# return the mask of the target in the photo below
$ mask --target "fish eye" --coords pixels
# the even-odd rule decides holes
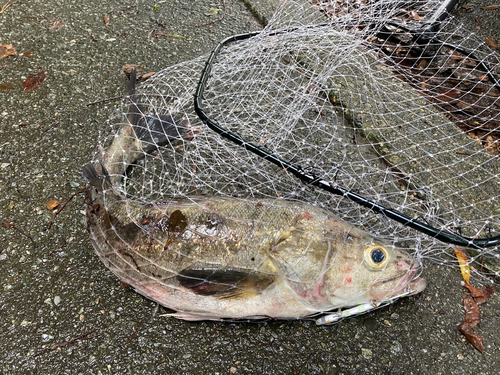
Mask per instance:
[[[364,257],[367,264],[371,267],[375,269],[379,269],[383,268],[386,264],[388,260],[388,252],[383,246],[379,245],[370,245],[365,247],[364,252]]]

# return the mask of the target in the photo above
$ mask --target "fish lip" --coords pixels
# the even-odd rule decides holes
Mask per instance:
[[[382,280],[378,281],[371,286],[370,293],[375,300],[380,300],[386,298],[392,299],[397,298],[401,296],[409,296],[417,294],[423,291],[426,287],[427,283],[425,279],[421,277],[417,276],[419,268],[415,267],[411,267],[409,270],[405,271],[404,276],[401,277],[399,281],[393,289],[392,292],[387,293],[387,291],[381,290],[377,290],[377,286],[382,285],[385,283],[395,279],[397,276]]]
[[[409,296],[417,294],[423,291],[426,287],[427,283],[425,279],[417,275],[420,269],[416,267],[412,267],[400,281],[396,286],[395,291],[392,296],[395,297],[402,295]]]
[[[427,281],[424,278],[420,277],[416,277],[409,283],[406,289],[408,293],[407,295],[409,296],[417,294],[421,292],[425,289],[427,285]]]

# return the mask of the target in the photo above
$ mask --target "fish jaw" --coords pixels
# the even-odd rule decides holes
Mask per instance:
[[[421,292],[426,288],[427,284],[425,279],[417,275],[419,269],[412,267],[403,275],[395,286],[390,286],[392,279],[382,280],[378,281],[372,285],[369,292],[370,296],[373,301],[381,301],[393,299],[402,296],[409,296],[417,294]]]

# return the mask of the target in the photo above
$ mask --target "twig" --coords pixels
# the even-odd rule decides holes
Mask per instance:
[[[143,321],[141,321],[136,329],[132,335],[127,341],[124,345],[128,345],[137,334],[140,328],[143,324],[144,323],[144,319],[141,320]]]
[[[88,103],[87,102],[87,107],[92,105],[101,103],[106,102],[123,98],[123,96],[115,96],[115,97],[103,99],[94,102]]]
[[[201,27],[208,26],[221,21],[225,18],[227,10],[225,0],[222,0],[223,6],[223,13],[222,17],[218,19],[208,23],[202,24],[182,24],[183,26],[194,27]]]
[[[12,0],[8,0],[7,3],[5,3],[2,7],[0,11],[0,14],[6,11],[8,7],[9,7],[14,4],[18,2],[20,0],[15,0],[13,3]]]
[[[171,37],[184,39],[188,37],[184,36],[173,34],[155,33],[155,34],[156,36],[160,36]]]
[[[64,208],[72,199],[85,190],[85,188],[82,188],[82,189],[72,195],[57,211],[49,223],[47,229],[50,229],[51,226],[56,217]]]
[[[17,227],[15,222],[7,220],[6,220],[2,222],[2,226],[5,228],[9,229],[11,228],[30,239],[32,242],[34,247],[36,248],[37,246],[36,241],[28,234],[24,232],[24,231]]]
[[[56,344],[53,345],[47,348],[45,348],[33,354],[34,357],[38,356],[49,350],[55,350],[75,343],[79,341],[89,340],[100,336],[100,334],[98,333],[92,336],[89,336],[97,331],[92,331],[90,332],[82,335],[71,339],[67,341]]]
[[[173,37],[177,38],[185,39],[188,37],[175,34],[166,34],[158,32],[154,34],[157,36]],[[160,28],[165,29],[167,28],[167,26],[156,19],[155,19],[152,17],[149,18],[158,25]],[[154,27],[153,29],[148,35],[148,39],[149,39],[155,30]]]

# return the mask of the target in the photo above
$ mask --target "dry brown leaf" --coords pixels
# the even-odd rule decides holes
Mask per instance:
[[[490,286],[484,286],[480,288],[481,289],[476,288],[470,284],[465,284],[464,287],[469,291],[471,296],[478,304],[482,304],[486,302],[490,299],[492,295],[495,290],[495,288]]]
[[[455,89],[452,89],[448,90],[444,90],[439,93],[437,97],[440,101],[445,102],[451,102],[449,103],[455,102],[455,100],[463,95],[463,92],[459,90]]]
[[[56,20],[48,26],[48,30],[52,31],[56,31],[60,29],[66,25],[67,23],[67,21],[60,20]]]
[[[16,226],[15,222],[8,220],[4,220],[2,223],[2,225],[3,227],[8,229]]]
[[[486,44],[492,48],[497,49],[498,49],[499,45],[498,44],[495,40],[490,38],[486,38],[485,40]]]
[[[134,64],[124,64],[122,68],[123,71],[127,77],[128,78],[130,78],[131,73],[134,68],[136,69],[136,77],[138,80],[143,76],[144,72],[141,66]]]
[[[11,83],[5,82],[7,83],[0,83],[0,90],[14,90],[14,88]]]
[[[22,86],[25,93],[37,87],[41,84],[42,84],[46,77],[46,75],[44,71],[40,71],[35,73],[30,76],[24,81]]]
[[[473,329],[468,323],[464,322],[459,327],[460,332],[462,333],[475,348],[482,353],[484,350],[484,342],[482,337],[476,333]]]
[[[148,79],[156,73],[154,72],[144,73],[144,72],[143,68],[139,65],[133,64],[125,64],[127,65],[123,65],[122,69],[125,74],[129,79],[131,74],[131,73],[134,68],[136,69],[136,77],[137,81],[144,81]]]
[[[468,290],[470,294],[463,297],[463,305],[465,312],[464,322],[459,326],[459,330],[478,351],[483,352],[484,350],[484,342],[482,337],[474,331],[473,327],[475,327],[480,321],[479,308],[479,304],[484,303],[490,299],[494,291],[494,288],[489,286],[484,286],[479,289],[470,284],[465,284],[464,287]]]
[[[50,200],[46,205],[47,209],[52,210],[58,207],[59,205],[59,201],[57,200]]]
[[[144,80],[144,81],[148,79],[154,75],[156,73],[154,72],[151,72],[147,73],[142,76],[142,80]]]
[[[0,58],[4,58],[10,56],[16,56],[17,53],[15,49],[11,44],[7,45],[0,44]]]
[[[495,290],[495,288],[491,286],[483,286],[480,290],[481,294],[476,297],[474,297],[475,301],[479,304],[482,304],[486,302],[490,299],[493,294]]]
[[[486,10],[494,10],[498,8],[499,6],[500,8],[500,5],[487,5],[489,6],[484,6],[479,9]]]
[[[453,50],[450,56],[450,59],[453,60],[461,60],[465,61],[464,56],[458,52],[454,50]]]
[[[416,20],[420,21],[424,21],[424,18],[419,15],[416,11],[412,10],[411,13],[412,17]]]
[[[463,305],[465,312],[464,323],[466,323],[470,325],[470,327],[474,327],[478,324],[480,320],[478,303],[470,296],[465,296],[463,299]]]

